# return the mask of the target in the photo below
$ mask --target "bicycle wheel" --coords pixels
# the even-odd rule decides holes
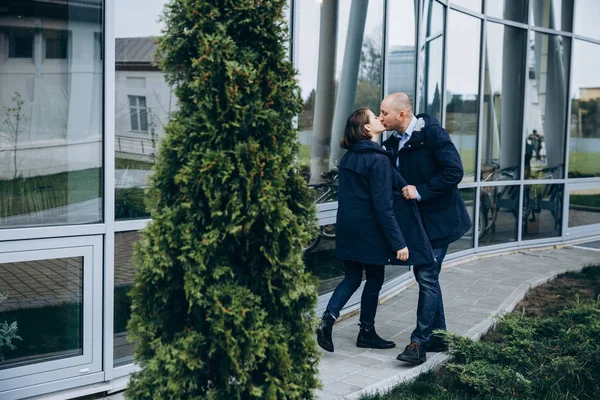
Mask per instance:
[[[335,239],[336,235],[336,225],[334,224],[330,224],[322,226],[321,227],[321,236],[327,239]]]
[[[307,247],[304,248],[304,254],[313,250],[318,246],[320,242],[322,237],[319,231],[316,231],[313,236],[309,242]]]

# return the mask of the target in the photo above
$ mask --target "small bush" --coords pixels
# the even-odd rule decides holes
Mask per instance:
[[[450,352],[454,358],[446,367],[450,378],[458,389],[464,390],[477,397],[486,398],[493,396],[501,398],[562,399],[566,398],[583,399],[596,399],[600,386],[600,338],[600,303],[590,301],[584,302],[578,301],[553,316],[542,318],[534,318],[523,315],[511,314],[501,318],[498,334],[492,342],[476,342],[451,334],[444,334],[450,343]]]

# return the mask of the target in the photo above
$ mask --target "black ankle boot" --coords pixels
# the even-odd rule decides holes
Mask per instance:
[[[382,339],[376,332],[374,326],[368,330],[361,326],[360,331],[357,338],[357,347],[364,348],[387,349],[392,348],[396,346],[394,342]]]
[[[323,316],[320,324],[317,330],[317,341],[320,347],[329,352],[334,352],[334,347],[332,339],[332,329],[335,319],[332,315],[327,312]]]

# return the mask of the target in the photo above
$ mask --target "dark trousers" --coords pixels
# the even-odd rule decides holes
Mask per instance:
[[[446,329],[443,301],[441,288],[439,282],[439,275],[441,270],[441,266],[447,252],[447,247],[432,250],[436,261],[431,264],[414,267],[414,274],[419,287],[419,292],[417,314],[417,322],[416,327],[411,336],[411,342],[416,342],[420,344],[428,343],[433,330],[439,329],[444,330]]]
[[[344,261],[345,272],[345,276],[343,280],[336,288],[328,303],[326,311],[330,313],[334,318],[338,318],[341,310],[360,285],[362,280],[363,267],[366,273],[366,280],[361,299],[361,305],[360,322],[363,327],[367,329],[373,328],[379,297],[379,293],[384,281],[384,273],[385,267],[382,265],[375,265],[367,264],[351,261]]]

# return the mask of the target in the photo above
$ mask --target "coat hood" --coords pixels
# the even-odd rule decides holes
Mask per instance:
[[[425,123],[424,128],[427,128],[434,125],[441,126],[438,120],[434,117],[430,115],[422,113],[423,114],[418,114],[414,116],[418,119],[423,119],[424,123]]]

